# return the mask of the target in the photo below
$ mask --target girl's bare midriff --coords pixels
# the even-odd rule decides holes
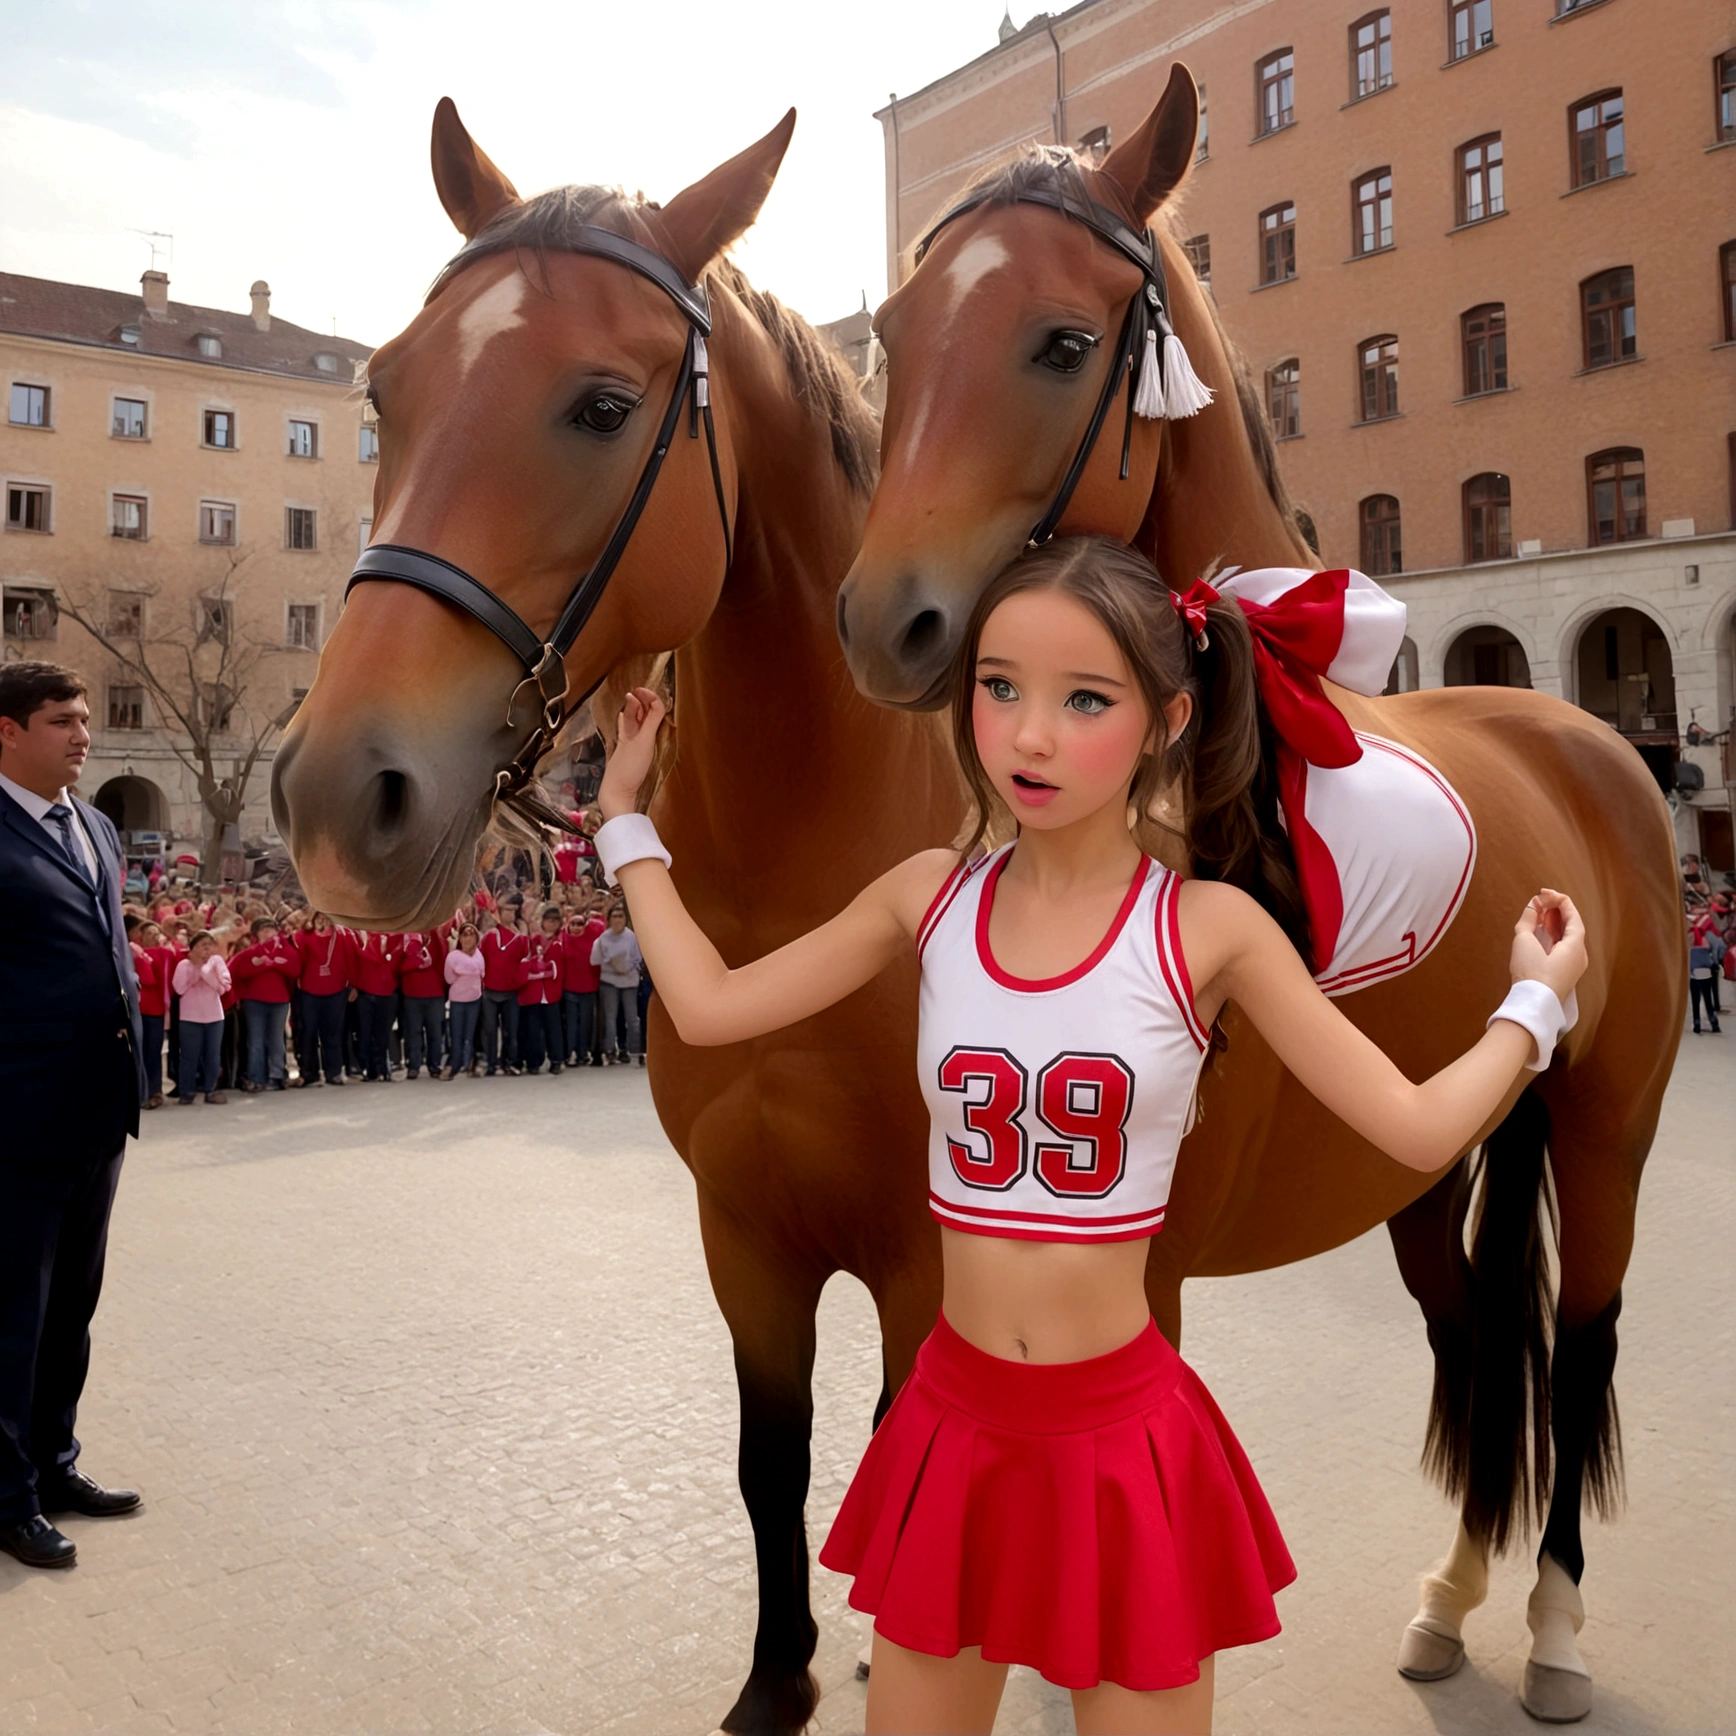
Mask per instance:
[[[1136,1338],[1151,1318],[1144,1285],[1148,1238],[1095,1246],[983,1236],[943,1228],[943,1312],[949,1325],[976,1348],[1001,1359],[1037,1364],[1081,1361],[1106,1354]]]

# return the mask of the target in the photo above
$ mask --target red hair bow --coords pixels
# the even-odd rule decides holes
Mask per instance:
[[[1197,579],[1186,593],[1171,592],[1172,603],[1178,615],[1193,635],[1196,648],[1202,651],[1206,649],[1209,642],[1207,631],[1207,609],[1219,600],[1220,593],[1204,579]]]

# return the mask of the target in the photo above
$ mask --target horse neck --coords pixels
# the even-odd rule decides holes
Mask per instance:
[[[939,841],[925,793],[950,787],[943,747],[931,720],[872,706],[854,690],[836,633],[836,592],[860,541],[868,500],[852,488],[836,461],[826,416],[793,390],[784,358],[752,314],[732,294],[715,293],[717,328],[712,349],[716,400],[728,404],[728,436],[738,475],[731,564],[717,605],[702,631],[676,654],[677,760],[670,787],[671,817],[726,874],[732,861],[747,873],[742,883],[780,897],[767,878],[811,854],[801,840],[823,836],[834,854],[856,844],[892,859]]]

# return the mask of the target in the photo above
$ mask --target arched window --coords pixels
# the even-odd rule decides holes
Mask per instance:
[[[1479,222],[1504,212],[1504,168],[1502,139],[1499,132],[1482,135],[1460,147],[1457,153],[1456,221],[1460,225]]]
[[[1461,331],[1465,396],[1472,396],[1508,388],[1504,303],[1491,303],[1470,309],[1461,316]]]
[[[1569,110],[1572,186],[1580,187],[1625,173],[1625,129],[1622,91],[1618,88],[1594,94],[1575,103]]]
[[[1256,90],[1257,136],[1268,134],[1291,124],[1293,120],[1294,88],[1294,53],[1289,47],[1264,57],[1256,66]]]
[[[1358,347],[1360,420],[1366,422],[1398,414],[1398,341],[1395,335],[1386,334],[1365,339]]]
[[[1593,545],[1640,539],[1647,536],[1644,461],[1642,450],[1621,447],[1592,455],[1586,462],[1590,539]]]
[[[1633,267],[1627,266],[1608,270],[1580,283],[1584,368],[1596,368],[1637,357],[1637,329]]]
[[[1395,496],[1382,494],[1364,498],[1359,505],[1361,570],[1370,577],[1395,575],[1403,572],[1399,504]]]
[[[1351,101],[1389,87],[1393,82],[1391,12],[1383,9],[1365,16],[1349,26],[1351,90]]]
[[[1261,283],[1275,283],[1296,276],[1296,256],[1295,237],[1296,211],[1293,202],[1287,201],[1262,211],[1259,218],[1262,265]]]
[[[1393,215],[1392,176],[1390,167],[1382,167],[1360,177],[1353,183],[1353,255],[1360,256],[1393,246]]]
[[[1275,437],[1281,439],[1299,435],[1299,359],[1292,357],[1278,364],[1266,372],[1266,399],[1269,419]]]
[[[1512,552],[1510,514],[1510,478],[1502,473],[1482,473],[1469,479],[1463,486],[1463,505],[1465,560],[1475,562],[1510,557]]]

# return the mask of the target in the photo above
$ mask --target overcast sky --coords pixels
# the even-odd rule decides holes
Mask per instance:
[[[402,327],[458,240],[435,197],[428,164],[429,123],[438,97],[452,95],[472,135],[525,195],[565,182],[619,183],[663,201],[768,130],[791,103],[801,111],[793,144],[759,225],[736,254],[752,278],[815,321],[836,318],[885,294],[882,128],[871,116],[893,90],[905,95],[994,45],[1003,0],[608,0],[0,0],[5,76],[0,92],[0,269],[117,289],[135,288],[152,255],[136,229],[172,232],[171,297],[245,312],[250,282],[268,279],[276,315],[376,345]]]

